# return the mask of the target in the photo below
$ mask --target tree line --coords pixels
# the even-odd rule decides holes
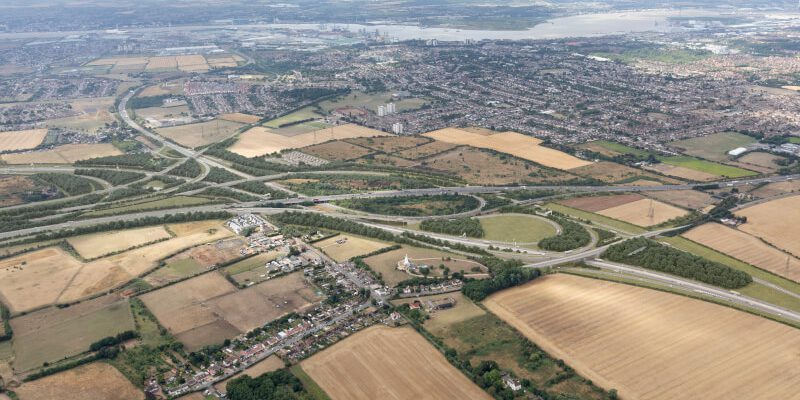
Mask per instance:
[[[561,226],[562,230],[559,234],[540,240],[538,247],[544,250],[557,251],[567,251],[576,249],[588,245],[591,241],[591,235],[582,225],[564,218],[551,215],[549,218],[557,223]]]
[[[199,176],[203,171],[203,169],[199,162],[192,158],[188,158],[185,162],[178,166],[172,169],[168,173],[171,175],[192,178]]]
[[[203,180],[206,181],[216,183],[223,183],[242,179],[241,177],[222,168],[212,166],[209,172]]]
[[[98,157],[85,160],[76,161],[73,165],[80,166],[107,166],[127,168],[140,169],[151,171],[159,171],[173,164],[176,161],[164,158],[156,158],[149,154],[138,153],[136,154],[127,154],[112,156]]]
[[[633,265],[692,279],[728,289],[740,288],[752,283],[752,277],[747,273],[707,259],[685,252],[646,238],[634,238],[611,246],[603,253],[602,257],[610,261]]]
[[[255,378],[245,375],[230,381],[226,384],[227,397],[231,400],[309,400],[312,398],[305,389],[301,381],[288,370],[285,368],[279,370],[265,373]]]
[[[146,176],[144,173],[125,171],[92,169],[78,169],[73,172],[77,175],[91,176],[108,182],[115,186],[126,184],[142,179]]]
[[[70,174],[52,173],[36,173],[33,177],[56,187],[67,194],[72,196],[90,193],[95,190],[94,184],[91,180]]]
[[[491,277],[487,279],[477,280],[470,280],[465,282],[462,288],[462,293],[466,296],[475,301],[482,301],[492,293],[528,282],[540,276],[540,271],[532,268],[524,268],[522,262],[518,260],[503,260],[493,257],[484,257],[477,261],[489,269]]]
[[[343,207],[376,214],[408,216],[443,215],[456,214],[476,209],[481,203],[473,196],[465,196],[453,194],[443,194],[441,195],[430,195],[411,197],[384,197],[365,199],[342,200],[335,203]],[[422,204],[426,207],[417,207]]]
[[[465,235],[469,237],[479,238],[483,237],[485,233],[478,219],[472,218],[456,218],[452,219],[445,219],[425,220],[420,224],[420,228],[426,231],[454,235]]]

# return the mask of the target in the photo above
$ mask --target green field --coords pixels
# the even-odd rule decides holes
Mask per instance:
[[[729,160],[731,157],[727,154],[729,151],[739,147],[745,147],[752,144],[757,143],[757,140],[749,136],[733,132],[724,132],[702,137],[693,138],[672,142],[671,144],[684,150],[682,153],[708,160],[721,162]]]
[[[542,239],[556,235],[556,229],[547,219],[521,214],[513,214],[511,215],[500,215],[480,218],[480,223],[485,233],[483,239],[494,241],[507,242],[516,242],[520,244],[536,244]]]
[[[192,258],[187,258],[172,262],[161,268],[153,272],[151,276],[161,279],[175,280],[184,278],[195,275],[201,272],[205,271],[205,269],[202,265]]]
[[[334,109],[348,106],[353,107],[363,107],[373,112],[377,112],[378,107],[387,103],[394,102],[398,112],[418,109],[427,103],[425,99],[415,98],[408,98],[392,102],[392,92],[367,93],[356,91],[344,96],[330,100],[323,101],[319,105],[326,113],[330,113]]]
[[[794,144],[800,144],[800,137],[793,136],[788,138],[788,142]]]
[[[286,115],[269,121],[263,124],[263,126],[274,129],[278,128],[282,125],[313,118],[321,118],[322,116],[316,113],[314,109],[310,107],[306,107]]]
[[[295,135],[317,131],[331,126],[321,121],[309,121],[307,122],[301,123],[283,128],[273,129],[274,132],[282,135],[286,135],[290,136]]]
[[[602,228],[607,227],[614,228],[625,233],[634,234],[645,233],[647,230],[641,227],[597,214],[577,209],[554,203],[549,203],[545,205],[545,207],[554,211],[581,219],[588,220]]]
[[[235,275],[250,271],[260,267],[264,267],[266,263],[275,259],[282,254],[278,252],[267,252],[269,253],[264,253],[253,256],[235,263],[223,269],[231,275]]]
[[[710,174],[731,178],[738,178],[758,175],[752,171],[700,159],[688,156],[672,156],[670,157],[658,157],[662,163],[686,168]]]
[[[598,146],[605,149],[615,153],[622,154],[628,154],[636,156],[644,157],[648,156],[648,152],[643,150],[634,148],[615,142],[604,140],[598,140],[596,141],[588,142],[586,147],[593,146]]]

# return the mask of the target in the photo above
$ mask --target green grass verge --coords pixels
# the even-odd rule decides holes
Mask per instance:
[[[482,239],[487,240],[505,242],[530,243],[534,244],[547,237],[556,235],[556,230],[554,226],[546,220],[542,218],[519,214],[501,215],[491,216],[479,219],[481,226],[484,231],[484,236]]]
[[[554,203],[549,203],[545,205],[545,207],[552,210],[581,219],[588,220],[602,228],[603,226],[615,228],[625,233],[636,234],[647,232],[647,230],[641,227],[597,214],[577,209]]]
[[[290,370],[302,383],[305,389],[313,400],[332,400],[319,385],[305,372],[299,364],[298,364],[291,367]]]
[[[738,178],[758,175],[758,173],[740,168],[699,159],[688,156],[673,156],[669,157],[657,157],[661,162],[667,164],[687,168],[698,171],[715,175],[731,178]]]

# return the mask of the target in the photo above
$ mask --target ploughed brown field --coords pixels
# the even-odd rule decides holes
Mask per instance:
[[[630,194],[626,195],[618,195],[596,196],[579,197],[560,201],[558,203],[571,207],[590,212],[596,212],[621,205],[637,201],[642,199],[642,196],[635,194]]]
[[[385,399],[403,400],[470,399],[492,399],[446,360],[443,355],[411,328],[389,328],[381,325],[363,330],[302,362],[302,369],[334,400],[362,400]]]
[[[623,399],[800,399],[800,330],[730,308],[659,291],[621,284],[568,275],[557,274],[544,277],[531,283],[494,294],[484,302],[487,307],[549,353],[564,360],[579,373],[604,388],[616,388]]]

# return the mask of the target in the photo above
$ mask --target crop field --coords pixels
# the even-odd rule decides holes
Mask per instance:
[[[260,127],[251,128],[239,136],[239,140],[233,145],[228,150],[246,157],[254,157],[269,154],[283,150],[299,148],[334,140],[362,137],[391,136],[390,134],[352,124],[346,124],[289,137],[278,134],[268,128]]]
[[[404,150],[396,153],[399,157],[411,160],[417,160],[439,154],[457,147],[459,146],[456,144],[439,141],[432,141],[432,142]]]
[[[154,287],[160,287],[172,282],[176,281],[198,274],[207,270],[198,262],[191,258],[185,258],[174,260],[167,260],[167,265],[158,269],[144,277],[144,281]]]
[[[525,160],[503,154],[497,155],[485,150],[469,147],[460,147],[422,160],[424,168],[460,177],[470,184],[485,185],[500,185],[518,183],[537,183],[566,181],[578,177],[562,171],[543,168],[538,165]]]
[[[140,72],[144,70],[150,71],[169,70],[180,70],[186,72],[207,72],[210,66],[204,56],[195,54],[196,55],[166,56],[151,56],[102,58],[85,64],[89,66],[109,66],[113,71],[126,72]]]
[[[673,399],[678,398],[727,399],[732,398],[799,398],[796,387],[800,366],[796,350],[800,344],[800,330],[729,308],[660,291],[573,276],[557,274],[541,278],[531,283],[494,294],[484,302],[487,307],[553,356],[563,359],[581,374],[602,387],[617,389],[621,398]]]
[[[367,254],[380,249],[391,246],[390,244],[383,242],[356,236],[342,234],[314,243],[315,247],[321,250],[327,255],[338,262],[342,262],[354,257]]]
[[[306,147],[299,149],[301,152],[321,158],[330,161],[344,161],[356,159],[364,156],[373,153],[373,150],[343,141],[331,141],[329,142],[323,143]]]
[[[641,196],[637,194],[627,194],[625,195],[614,195],[592,196],[578,197],[559,201],[559,203],[569,207],[579,209],[584,211],[593,212],[601,211],[610,208],[641,200]]]
[[[642,199],[640,200],[609,208],[598,212],[598,214],[633,224],[639,226],[646,227],[655,226],[681,216],[687,215],[689,211],[652,199]],[[652,215],[649,214],[652,210]]]
[[[645,232],[646,229],[626,222],[614,219],[595,213],[585,211],[556,203],[548,203],[544,206],[551,210],[559,212],[574,217],[591,221],[600,228],[616,230],[632,234]]]
[[[40,192],[47,187],[40,182],[27,176],[13,175],[0,175],[0,207],[15,205],[24,203],[28,201],[28,193],[35,193]]]
[[[31,130],[10,131],[0,132],[0,152],[32,149],[40,145],[47,135],[47,129],[29,129]]]
[[[95,362],[37,380],[25,383],[18,388],[14,389],[20,400],[74,400],[97,399],[132,400],[141,400],[145,398],[144,393],[138,389],[116,369],[111,365],[100,362]]]
[[[390,136],[386,137],[373,137],[348,139],[347,142],[364,147],[389,154],[395,153],[407,149],[413,148],[432,142],[432,140],[418,136]]]
[[[715,223],[706,223],[681,235],[686,238],[752,265],[800,283],[800,260],[794,257],[768,245],[759,239],[744,232]]]
[[[150,270],[160,260],[183,249],[224,238],[233,235],[216,221],[204,221],[169,226],[177,237],[89,262],[83,263],[57,247],[42,249],[5,259],[0,261],[0,300],[14,312],[20,312],[51,304],[75,301],[118,286]]]
[[[245,332],[288,313],[301,310],[307,307],[313,302],[319,300],[313,289],[309,287],[299,272],[239,290],[218,273],[210,272],[146,294],[141,297],[144,302],[162,324],[192,351],[199,349],[206,345],[220,343],[226,339]]]
[[[78,253],[82,257],[86,259],[92,259],[113,253],[122,251],[149,243],[169,238],[172,236],[161,226],[153,226],[148,227],[112,232],[106,232],[73,237],[66,240]]]
[[[370,400],[379,398],[406,399],[490,399],[492,398],[446,361],[443,355],[411,328],[391,328],[379,326],[366,329],[317,354],[301,363],[303,370],[334,400]]]
[[[40,367],[46,362],[50,363],[88,351],[91,344],[105,337],[112,336],[125,331],[134,329],[134,323],[128,301],[122,299],[115,295],[109,295],[65,308],[51,308],[12,319],[12,327],[14,331],[13,348],[15,356],[13,366],[17,372],[27,371]]]
[[[730,178],[738,178],[758,175],[755,172],[731,166],[708,161],[686,156],[673,156],[671,157],[663,157],[659,158],[662,163],[685,168],[708,174]]]
[[[682,140],[670,143],[673,146],[682,150],[682,153],[708,160],[720,162],[730,160],[731,156],[726,153],[739,147],[746,147],[759,141],[752,137],[734,132],[724,132],[710,135]]]
[[[676,190],[672,191],[652,191],[647,193],[647,196],[663,202],[671,204],[680,207],[692,210],[701,210],[715,203],[717,201],[709,194],[704,192],[692,190]]]
[[[800,196],[792,196],[770,201],[745,208],[735,212],[737,216],[747,217],[747,223],[739,226],[740,230],[762,239],[771,244],[796,256],[800,256],[800,240],[796,239],[800,236]]]
[[[749,193],[753,195],[762,198],[767,198],[791,193],[796,192],[800,192],[800,181],[796,180],[791,181],[774,182],[758,188]]]
[[[767,169],[771,171],[775,171],[781,167],[776,162],[786,159],[784,157],[762,152],[750,152],[739,158],[737,160],[740,164],[744,164],[746,166],[750,165]]]
[[[183,81],[176,81],[174,82],[167,82],[156,85],[152,85],[147,87],[138,93],[136,97],[146,97],[168,95],[183,95]]]
[[[490,149],[538,163],[547,167],[565,170],[591,165],[591,162],[579,159],[571,155],[539,145],[542,141],[533,137],[514,132],[504,132],[491,135],[484,135],[453,128],[447,128],[437,131],[426,133],[425,136],[441,141],[481,148]]]
[[[243,124],[253,124],[261,120],[261,117],[254,115],[247,114],[241,113],[231,113],[229,114],[223,114],[217,117],[220,119],[227,121],[235,122]]]
[[[95,144],[69,144],[58,146],[52,149],[22,153],[8,154],[3,155],[0,159],[9,164],[70,164],[76,161],[99,157],[116,155],[120,155],[123,153],[110,143],[99,143]]]
[[[536,245],[540,240],[554,235],[560,230],[554,222],[541,217],[523,214],[503,214],[490,216],[480,218],[480,223],[485,233],[483,239],[487,240],[511,243],[516,243],[520,245]]]
[[[646,157],[649,153],[643,150],[630,147],[619,143],[602,140],[588,142],[579,146],[581,148],[599,153],[606,156],[611,157],[624,154],[629,154],[642,157]]]
[[[654,174],[646,171],[607,161],[600,161],[590,165],[573,169],[570,172],[580,176],[592,178],[608,183],[620,183],[635,184],[634,182],[641,179],[670,184],[679,182],[677,180]]]
[[[182,145],[189,147],[194,148],[218,142],[228,138],[244,125],[240,123],[223,120],[215,120],[213,121],[155,129],[157,133]]]
[[[476,273],[480,274],[483,269],[482,265],[463,256],[442,251],[408,246],[404,245],[400,249],[394,250],[363,259],[374,271],[380,274],[387,285],[394,288],[399,282],[413,278],[413,276],[397,269],[398,263],[402,262],[407,255],[413,263],[420,265],[427,265],[431,267],[429,277],[443,276],[443,270],[439,269],[439,265],[445,265],[451,272],[459,272],[463,270],[466,274]]]
[[[658,164],[654,164],[646,167],[646,169],[660,173],[669,176],[691,181],[705,182],[719,179],[719,176],[714,174],[704,172],[684,167],[660,163]]]

